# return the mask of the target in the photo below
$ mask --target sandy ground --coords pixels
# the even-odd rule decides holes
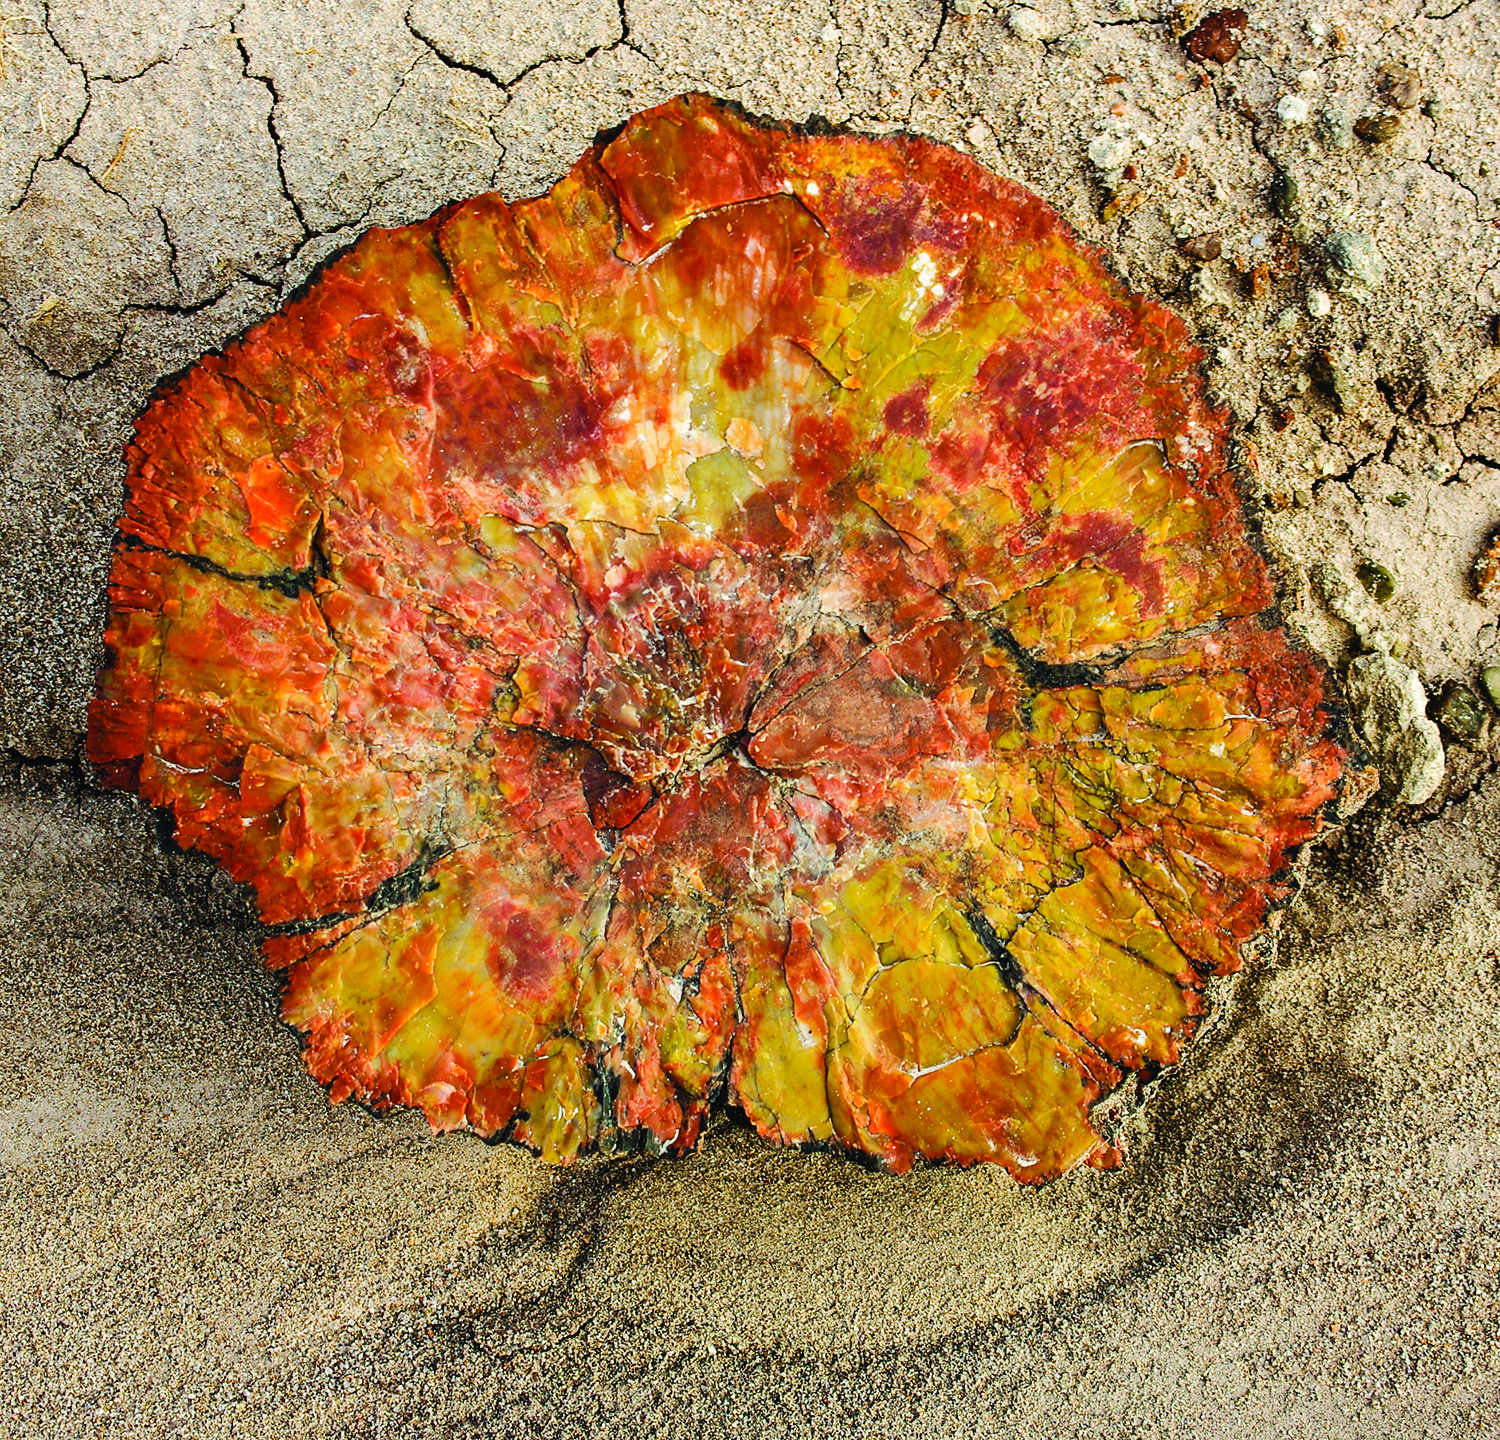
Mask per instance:
[[[1241,463],[1296,626],[1339,669],[1360,633],[1411,669],[1433,699],[1498,660],[1496,614],[1474,598],[1469,567],[1499,519],[1500,9],[1495,0],[1259,5],[1241,58],[1200,85],[1156,2],[1004,4],[626,0],[626,5],[177,0],[146,6],[0,0],[0,743],[0,1281],[0,1433],[8,1435],[639,1435],[1448,1436],[1496,1430],[1500,1285],[1500,784],[1488,738],[1447,739],[1442,789],[1417,807],[1378,797],[1308,858],[1309,881],[1276,940],[1225,992],[1214,1028],[1129,1126],[1125,1166],[1023,1191],[1002,1174],[932,1170],[894,1179],[827,1157],[773,1153],[729,1116],[690,1160],[543,1167],[522,1153],[327,1104],[279,1023],[244,899],[205,860],[171,853],[139,804],[95,789],[77,763],[128,426],[155,382],[275,307],[318,261],[372,223],[403,223],[487,187],[528,194],[555,179],[597,129],[684,88],[706,88],[778,117],[914,128],[954,143],[1040,192],[1141,287],[1186,312],[1204,338],[1214,389],[1241,421]],[[1378,110],[1379,66],[1398,62],[1419,77],[1396,136],[1370,144],[1347,125]],[[1378,607],[1355,579],[1361,561],[1387,568],[1396,592]],[[1296,205],[1274,218],[1269,187],[1278,171],[1297,178]],[[1200,267],[1179,242],[1218,234],[1223,256]]]

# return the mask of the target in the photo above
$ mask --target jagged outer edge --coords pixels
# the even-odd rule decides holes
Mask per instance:
[[[1246,541],[1261,560],[1272,585],[1272,597],[1262,609],[1245,618],[1281,632],[1290,650],[1309,659],[1324,688],[1317,707],[1325,722],[1318,738],[1332,740],[1344,754],[1328,800],[1309,815],[1319,822],[1313,834],[1289,850],[1282,866],[1260,883],[1269,893],[1262,928],[1240,945],[1252,945],[1269,930],[1272,916],[1298,899],[1302,856],[1333,826],[1352,760],[1368,758],[1353,728],[1347,700],[1333,668],[1286,619],[1292,587],[1265,538],[1261,507],[1242,466],[1229,463],[1227,443],[1236,432],[1232,410],[1213,405],[1206,352],[1194,339],[1181,371],[1196,379],[1208,419],[1216,425],[1225,474],[1237,498]],[[1173,308],[1135,288],[1103,243],[1087,240],[1046,197],[934,137],[904,126],[877,132],[830,121],[814,111],[802,123],[759,115],[732,99],[703,91],[685,91],[600,129],[558,180],[590,154],[598,154],[642,115],[680,101],[703,100],[753,127],[795,138],[852,138],[875,142],[906,139],[941,146],[1019,188],[1046,211],[1065,240],[1100,267],[1132,301],[1184,320]],[[373,230],[397,230],[444,220],[475,200],[496,194],[506,205],[544,198],[556,182],[543,190],[511,200],[497,190],[447,202],[424,216],[395,227],[370,226],[326,256],[271,311],[155,382],[136,414],[122,453],[135,441],[142,421],[156,406],[173,397],[205,359],[224,358],[254,330],[311,293],[326,272],[346,256]],[[1183,1067],[1186,1054],[1171,1066],[1149,1059],[1091,1102],[1088,1116],[1131,1090],[1116,1126],[1141,1111],[1160,1082]],[[874,1172],[889,1173],[879,1156],[832,1139],[775,1142],[774,1147],[788,1153],[830,1153]],[[607,1152],[594,1139],[576,1157],[626,1158],[656,1153],[642,1127],[620,1132]],[[736,1107],[729,1098],[729,1066],[725,1064],[707,1096],[707,1115],[695,1149]],[[514,1137],[520,1111],[503,1128],[479,1137],[486,1145],[510,1144],[540,1158],[541,1150]],[[913,1152],[911,1169],[969,1169],[981,1163]],[[1189,1046],[1212,1022],[1219,1008],[1208,983],[1201,992],[1204,1005],[1186,1039]],[[160,839],[175,845],[176,817],[168,806],[148,805]],[[407,1107],[350,1095],[345,1101],[378,1120]],[[96,670],[94,692],[119,659],[106,640],[102,642],[103,657]],[[305,1050],[307,1036],[284,1018],[278,1005],[275,1022]],[[258,943],[270,935],[252,895],[246,898],[257,919]],[[116,521],[111,550],[134,548]],[[1087,1160],[1058,1175],[1027,1183],[1049,1185],[1087,1166]],[[103,787],[126,789],[104,780],[84,750],[84,763]],[[121,493],[128,502],[130,491],[128,466]],[[109,614],[107,577],[104,583],[104,614]],[[603,1077],[595,1074],[592,1087],[598,1095]],[[478,1135],[464,1124],[458,1131]]]

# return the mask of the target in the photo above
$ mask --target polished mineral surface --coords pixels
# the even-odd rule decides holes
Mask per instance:
[[[590,1147],[688,1149],[726,1091],[768,1139],[840,1146],[902,1169],[918,1157],[997,1161],[1025,1181],[1116,1158],[1090,1110],[1128,1076],[1172,1063],[1203,1012],[1205,978],[1235,968],[1338,781],[1321,671],[1274,623],[1272,585],[1246,528],[1184,325],[1123,287],[1036,197],[930,141],[789,132],[697,96],[637,116],[539,200],[474,199],[400,231],[371,231],[286,309],[164,391],[138,423],[110,587],[106,664],[90,716],[89,755],[103,775],[173,812],[178,836],[253,887],[311,1072],[338,1098],[420,1106],[433,1124],[510,1137],[558,1160]]]

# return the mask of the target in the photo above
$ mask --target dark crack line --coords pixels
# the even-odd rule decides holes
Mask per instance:
[[[1468,184],[1452,171],[1432,160],[1432,152],[1436,144],[1436,138],[1429,145],[1425,155],[1420,163],[1437,174],[1443,175],[1469,195],[1475,206],[1475,218],[1478,219],[1484,208],[1484,203],[1478,193]]]
[[[1442,22],[1453,18],[1475,4],[1478,0],[1463,0],[1463,2],[1447,12],[1435,13],[1423,11],[1415,18],[1419,18]]]
[[[285,165],[284,145],[276,120],[277,109],[282,100],[273,77],[257,74],[250,69],[252,62],[247,42],[232,23],[230,33],[241,57],[243,78],[263,86],[272,100],[266,119],[266,127],[275,153],[276,169],[282,195],[290,207],[303,233],[303,243],[321,233],[311,226],[288,180]],[[238,20],[239,11],[233,19]]]
[[[72,382],[90,378],[115,362],[124,350],[124,330],[115,338],[109,351],[99,360],[76,371],[71,371],[58,368],[42,357],[27,341],[23,339],[8,325],[0,323],[0,331],[41,370],[52,378],[65,382]]]
[[[44,27],[53,45],[69,65],[78,70],[83,79],[85,91],[84,102],[70,130],[49,153],[40,154],[30,167],[25,184],[16,203],[8,208],[6,214],[14,214],[32,198],[31,191],[41,165],[56,162],[78,137],[93,100],[90,77],[85,67],[73,58],[60,43],[52,30],[49,4],[43,1]]]
[[[937,25],[930,41],[910,73],[910,77],[913,82],[928,64],[940,46],[951,15],[951,0],[940,0],[940,11]]]
[[[656,68],[660,68],[656,61],[639,49],[632,39],[625,0],[616,0],[621,30],[618,38],[589,47],[580,54],[545,54],[508,78],[503,78],[485,66],[453,56],[415,24],[410,6],[403,16],[403,22],[410,35],[419,42],[446,68],[470,74],[496,86],[509,100],[512,89],[533,72],[549,64],[582,64],[600,54],[620,48],[629,49]]]
[[[50,0],[43,0],[44,29],[55,47],[68,63],[78,68],[83,74],[87,83],[97,82],[124,85],[140,79],[152,71],[170,63],[193,47],[194,41],[186,40],[170,53],[149,61],[137,71],[125,74],[90,71],[84,63],[71,54],[58,38],[52,27]],[[194,25],[189,27],[188,35],[210,36],[214,26]],[[244,8],[242,4],[234,11],[234,19]]]
[[[122,550],[162,555],[198,571],[238,583],[253,585],[260,589],[274,591],[289,599],[295,599],[305,592],[312,593],[317,580],[324,576],[316,553],[308,567],[300,571],[285,570],[260,574],[233,571],[204,556],[152,545],[132,535],[117,532],[117,546]]]
[[[163,239],[168,251],[168,265],[175,289],[180,297],[185,293],[179,270],[179,253],[167,221],[160,207],[156,205],[153,209],[161,229]]]
[[[412,18],[411,7],[403,14],[403,23],[410,34],[446,68],[473,75],[492,84],[508,95],[509,87],[515,80],[508,82],[484,66],[461,60],[447,53],[429,36],[417,27]]]
[[[423,56],[419,53],[400,75],[390,96],[372,118],[367,128],[372,131],[388,114],[405,89],[407,82],[422,60]]]

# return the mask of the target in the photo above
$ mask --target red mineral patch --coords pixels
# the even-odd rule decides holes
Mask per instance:
[[[592,1147],[687,1150],[726,1093],[777,1144],[837,1146],[903,1169],[919,1158],[998,1162],[1027,1182],[1119,1158],[1090,1112],[1128,1073],[1175,1062],[1203,1015],[1205,978],[1237,967],[1340,775],[1319,668],[1286,640],[1225,463],[1225,417],[1206,404],[1196,349],[1177,317],[1125,289],[1038,198],[927,140],[800,133],[689,95],[638,116],[542,197],[512,205],[486,195],[399,231],[371,231],[293,303],[161,393],[138,422],[110,588],[108,657],[91,711],[89,754],[105,778],[172,812],[180,835],[254,889],[310,1070],[335,1097],[422,1107],[433,1124],[507,1136],[559,1161]]]

